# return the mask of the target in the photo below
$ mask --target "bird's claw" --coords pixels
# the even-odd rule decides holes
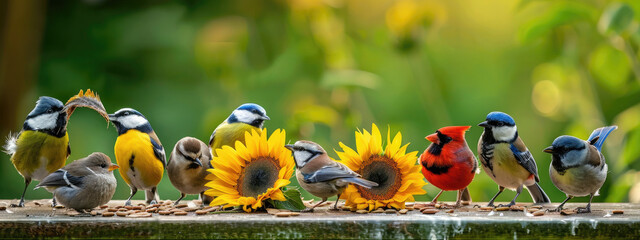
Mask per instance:
[[[129,200],[125,202],[125,206],[132,206],[131,201]]]
[[[300,211],[301,212],[313,212],[314,211],[313,208],[309,208],[305,209]]]
[[[151,205],[157,204],[157,202],[154,198],[154,200],[152,200],[148,203]]]
[[[576,212],[579,213],[591,213],[591,209],[586,207],[578,207],[577,209],[576,207]]]
[[[8,206],[14,208],[19,207],[24,207],[25,204],[23,204],[25,203],[21,201],[20,203],[16,204],[11,204]]]

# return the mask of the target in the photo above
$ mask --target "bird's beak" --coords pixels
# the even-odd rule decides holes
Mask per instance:
[[[549,153],[554,153],[554,151],[553,146],[550,146],[546,148],[542,151],[544,152]]]
[[[115,121],[116,119],[116,118],[115,114],[108,114],[109,121]]]
[[[115,170],[119,168],[119,166],[115,164],[113,164],[107,169],[110,171],[111,171]]]
[[[194,161],[195,163],[201,167],[203,167],[203,165],[199,158],[195,158]]]
[[[266,115],[261,118],[264,120],[271,120],[269,119],[271,118]]]
[[[437,145],[438,144],[440,143],[439,136],[438,138],[437,133],[432,133],[434,134],[431,134],[425,137],[427,140]]]
[[[483,127],[489,127],[489,125],[487,121],[485,121],[480,123],[479,122],[478,126]]]
[[[293,152],[293,149],[294,145],[288,144],[284,146],[286,147],[284,148],[286,148]]]

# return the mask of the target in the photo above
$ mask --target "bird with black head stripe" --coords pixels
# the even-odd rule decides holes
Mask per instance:
[[[552,160],[549,172],[552,181],[556,187],[566,194],[567,198],[557,207],[556,211],[562,210],[565,203],[574,197],[590,196],[588,205],[577,209],[579,213],[587,213],[591,212],[591,202],[594,196],[598,196],[600,189],[606,180],[608,168],[604,156],[601,152],[603,143],[612,131],[616,130],[618,126],[609,126],[596,129],[592,133],[589,138],[585,141],[572,136],[563,135],[555,139],[550,147],[545,148],[544,152],[552,154]]]
[[[471,198],[467,186],[473,181],[478,165],[477,161],[473,153],[468,146],[464,136],[470,126],[450,126],[441,128],[434,133],[426,137],[431,143],[420,157],[420,162],[422,166],[422,173],[429,182],[441,190],[432,201],[431,204],[435,204],[440,196],[444,191],[458,191],[456,206],[460,208],[462,201],[470,202]]]
[[[135,195],[138,190],[145,190],[146,194],[145,199],[148,204],[154,204],[158,202],[157,185],[162,179],[166,163],[165,152],[161,143],[149,122],[140,112],[130,108],[123,108],[113,114],[109,114],[109,118],[118,131],[118,135],[114,149],[117,163],[120,167],[119,171],[121,176],[131,189],[131,195],[127,200],[125,205],[131,205],[131,198]]]
[[[519,135],[517,129],[514,119],[506,113],[500,112],[491,112],[487,116],[485,121],[478,124],[478,126],[484,127],[484,131],[480,138],[478,145],[478,154],[484,170],[493,181],[497,183],[499,187],[499,191],[489,202],[488,206],[493,206],[495,199],[503,192],[505,188],[516,191],[516,195],[513,199],[507,206],[514,205],[523,188],[527,188],[535,204],[541,204],[548,203],[551,201],[538,183],[539,179],[537,167],[535,160]]]

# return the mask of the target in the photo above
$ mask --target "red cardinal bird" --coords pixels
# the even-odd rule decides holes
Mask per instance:
[[[470,126],[451,126],[441,128],[434,133],[425,138],[432,142],[420,157],[420,162],[422,166],[422,173],[429,182],[441,190],[431,203],[435,204],[440,195],[445,191],[458,191],[456,206],[459,207],[462,201],[472,201],[467,188],[473,179],[478,166],[477,161],[473,153],[468,146],[464,136]]]

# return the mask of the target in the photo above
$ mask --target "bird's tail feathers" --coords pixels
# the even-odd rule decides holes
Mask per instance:
[[[461,200],[464,201],[471,202],[472,200],[471,195],[470,197],[470,193],[468,189],[469,188],[465,188],[462,192]]]
[[[17,148],[17,143],[18,133],[12,134],[14,133],[9,133],[9,134],[5,142],[5,144],[3,147],[3,151],[8,154],[11,155],[12,155],[16,152]]]
[[[593,131],[588,139],[589,142],[593,142],[591,141],[596,140],[596,142],[592,144],[600,151],[604,142],[611,132],[617,129],[618,127],[614,125],[615,126],[610,126],[598,128]]]
[[[526,186],[535,204],[544,203],[549,203],[551,202],[549,198],[545,192],[543,190],[538,183],[534,183],[533,185]]]
[[[354,177],[352,178],[345,178],[344,180],[361,186],[366,188],[370,188],[378,186],[379,185],[375,182],[370,181],[362,178]]]

